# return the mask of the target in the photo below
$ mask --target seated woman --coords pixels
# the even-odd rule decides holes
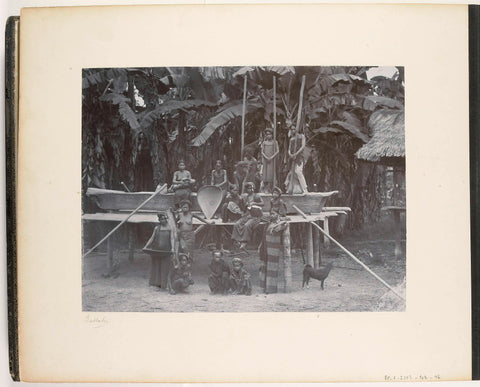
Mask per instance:
[[[248,161],[241,161],[235,164],[235,170],[233,174],[233,178],[234,184],[238,186],[239,187],[239,191],[242,195],[245,191],[245,185],[247,181],[248,183],[247,177],[249,172],[250,164]]]
[[[190,265],[188,262],[188,257],[184,254],[179,254],[179,261],[176,265],[174,264],[171,269],[168,276],[168,286],[170,294],[175,294],[181,292],[185,292],[189,286],[194,284],[191,274],[190,269]]]
[[[250,279],[250,274],[243,268],[244,264],[240,258],[234,258],[232,261],[232,270],[230,274],[230,283],[229,287],[233,294],[244,295],[251,295],[252,287]]]
[[[175,204],[177,204],[183,200],[191,200],[192,188],[196,181],[191,177],[191,173],[186,169],[185,161],[180,160],[178,164],[178,170],[174,172],[172,183],[170,190],[171,192],[175,192]]]
[[[246,193],[242,195],[242,201],[246,211],[244,215],[235,224],[233,228],[232,239],[240,244],[240,249],[244,250],[247,244],[251,240],[253,229],[260,224],[263,213],[262,210],[264,203],[260,195],[254,192],[254,184],[249,181],[246,185]]]
[[[236,221],[242,217],[243,213],[243,201],[241,196],[239,193],[239,189],[238,185],[234,184],[230,187],[230,191],[226,194],[225,201],[222,207],[222,218],[223,222],[227,222]]]
[[[282,192],[280,188],[278,187],[274,187],[272,191],[272,198],[270,204],[271,204],[270,209],[270,211],[274,211],[278,213],[281,217],[285,217],[287,213],[287,208],[286,204],[281,198]]]
[[[153,286],[157,286],[166,289],[167,287],[167,278],[170,265],[170,261],[175,243],[174,234],[168,222],[167,214],[164,212],[159,212],[157,215],[159,223],[154,229],[150,238],[143,249],[143,251],[149,254],[151,258],[151,262],[149,284]]]

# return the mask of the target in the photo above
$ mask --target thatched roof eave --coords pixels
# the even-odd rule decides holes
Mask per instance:
[[[404,116],[404,110],[399,110],[382,109],[373,113],[370,118],[368,124],[373,131],[373,135],[369,142],[360,148],[355,154],[357,158],[368,161],[373,162],[385,163],[389,159],[405,157],[405,139]]]

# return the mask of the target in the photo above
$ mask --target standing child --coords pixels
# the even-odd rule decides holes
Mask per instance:
[[[273,133],[272,129],[268,128],[265,131],[265,138],[261,145],[261,152],[263,165],[262,174],[263,188],[263,192],[271,193],[275,178],[275,168],[274,161],[279,152],[279,147],[277,141],[273,139]]]
[[[215,250],[212,254],[212,260],[209,266],[211,273],[208,277],[208,284],[210,289],[213,294],[227,294],[229,287],[229,280],[230,270],[228,266],[223,259],[223,255],[222,251]]]
[[[252,287],[250,279],[250,275],[244,268],[243,261],[239,258],[234,258],[232,261],[232,270],[230,276],[230,288],[233,294],[246,295],[251,295]]]
[[[177,214],[176,218],[179,235],[179,245],[180,251],[188,255],[191,263],[194,259],[195,235],[193,227],[193,218],[195,218],[206,224],[211,224],[209,222],[196,215],[191,213],[191,202],[188,200],[184,200],[180,202],[180,210]]]

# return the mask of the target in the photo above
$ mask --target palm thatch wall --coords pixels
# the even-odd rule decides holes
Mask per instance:
[[[360,148],[356,153],[356,157],[360,159],[372,162],[379,162],[383,164],[396,164],[397,159],[404,159],[405,155],[405,129],[404,110],[398,110],[382,109],[373,113],[368,121],[368,125],[373,135],[369,142]]]

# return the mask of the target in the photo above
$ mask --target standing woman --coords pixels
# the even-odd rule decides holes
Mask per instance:
[[[278,143],[273,137],[273,131],[269,128],[265,128],[265,138],[261,145],[261,153],[263,165],[263,175],[262,179],[263,183],[263,192],[268,193],[272,192],[274,181],[275,172],[274,165],[274,161],[279,152],[279,148]]]
[[[148,253],[151,257],[151,263],[149,285],[156,286],[166,289],[167,287],[167,281],[170,263],[175,244],[175,236],[168,222],[167,214],[164,212],[159,212],[157,215],[159,224],[155,228],[150,238],[143,249],[144,252]]]
[[[225,197],[226,191],[227,193],[228,184],[227,173],[225,169],[222,169],[222,165],[221,160],[217,160],[215,164],[215,169],[212,170],[211,179],[211,185],[214,185],[222,189]]]

